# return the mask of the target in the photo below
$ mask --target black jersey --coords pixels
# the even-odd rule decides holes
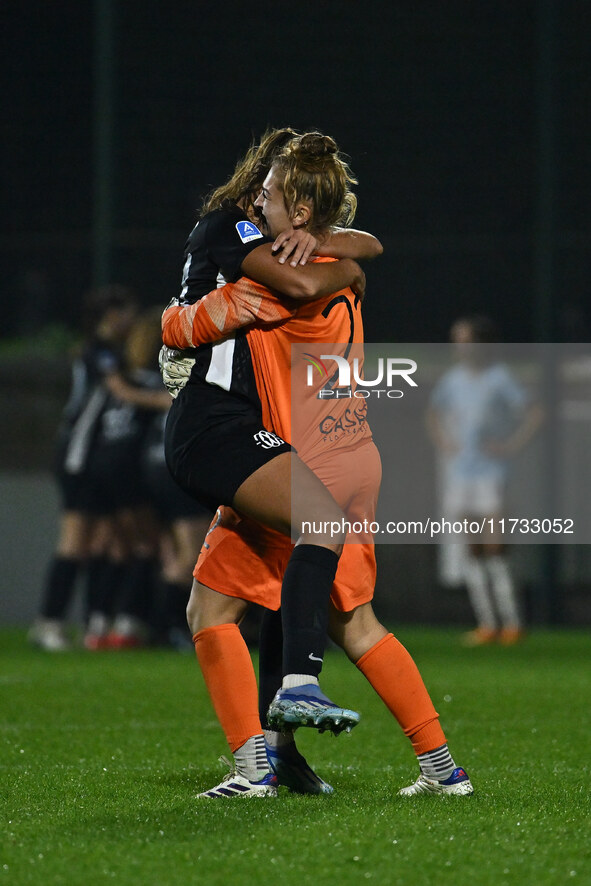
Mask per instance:
[[[213,289],[227,282],[234,282],[242,275],[241,266],[247,255],[261,244],[272,241],[262,233],[235,204],[207,213],[192,230],[185,247],[185,259],[180,296],[172,302],[180,305],[193,304]],[[219,342],[181,351],[164,347],[160,360],[182,364],[188,385],[197,380],[204,381],[237,395],[244,396],[258,405],[259,401],[251,357],[245,330],[238,330],[235,334]]]
[[[215,287],[221,273],[224,282],[234,282],[242,275],[241,266],[244,259],[253,249],[266,242],[272,242],[270,238],[264,236],[239,207],[231,205],[208,213],[199,221],[189,236],[185,246],[185,261],[180,299],[180,304],[193,304]]]
[[[143,443],[156,411],[120,399],[105,388],[107,395],[105,403],[98,420],[93,444],[88,461],[86,472],[95,492],[94,512],[105,514],[114,513],[122,508],[136,506],[146,501],[146,493],[142,486],[141,457]],[[127,381],[135,387],[143,389],[161,387],[161,382],[157,375],[154,383],[154,373],[140,373],[128,377]]]
[[[78,474],[85,469],[91,448],[96,439],[100,419],[108,400],[108,392],[103,383],[105,376],[120,370],[122,365],[121,354],[112,343],[96,338],[89,342],[81,355],[75,359],[72,365],[72,386],[69,399],[64,410],[58,436],[58,448],[63,470],[70,474]]]

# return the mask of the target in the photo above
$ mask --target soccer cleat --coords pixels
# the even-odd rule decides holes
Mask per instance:
[[[146,645],[145,636],[146,632],[144,624],[137,618],[125,614],[121,614],[116,617],[112,628],[106,638],[106,647],[112,649],[135,649]]]
[[[325,696],[316,684],[306,684],[298,687],[278,690],[268,710],[267,720],[270,727],[279,731],[287,731],[303,726],[315,728],[322,732],[328,729],[336,735],[343,731],[349,732],[360,721],[360,716],[357,712],[337,706]]]
[[[145,643],[142,637],[135,635],[127,635],[111,631],[104,639],[104,648],[120,650],[135,649],[145,646]]]
[[[493,644],[496,642],[498,635],[496,630],[492,628],[482,627],[477,627],[477,628],[463,635],[461,641],[463,646],[470,647],[475,647]]]
[[[38,619],[31,628],[28,634],[28,639],[31,644],[47,652],[62,652],[67,651],[71,648],[71,644],[66,635],[63,622],[59,620],[51,619]]]
[[[398,792],[400,796],[408,797],[423,794],[457,795],[466,796],[472,794],[474,789],[467,774],[463,768],[459,767],[454,769],[450,777],[443,781],[429,778],[421,773],[419,777],[415,783],[405,788],[403,788]]]
[[[103,635],[87,632],[84,637],[83,642],[84,648],[90,651],[102,651],[110,648],[107,637],[107,635]]]
[[[284,746],[280,748],[273,748],[266,742],[267,756],[271,767],[277,778],[278,784],[286,787],[292,792],[302,794],[330,794],[334,792],[332,786],[321,779],[311,768],[305,759],[299,752],[294,744]]]
[[[89,617],[86,632],[83,640],[83,644],[86,649],[90,651],[100,651],[109,648],[107,640],[107,636],[110,628],[110,622],[106,615],[100,612],[92,612]]]
[[[275,774],[270,772],[257,782],[252,782],[232,769],[223,781],[210,790],[197,794],[198,798],[222,798],[245,797],[277,797],[277,778]],[[223,756],[220,760],[228,765],[231,763]]]
[[[514,645],[522,641],[525,637],[525,631],[518,627],[504,627],[499,633],[498,640],[501,645],[508,646]]]

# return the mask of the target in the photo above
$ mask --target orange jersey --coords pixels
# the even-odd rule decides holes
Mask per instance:
[[[322,357],[328,352],[357,359],[359,375],[363,364],[363,328],[359,301],[349,288],[318,300],[302,304],[294,311],[256,282],[243,278],[236,284],[229,284],[208,294],[200,301],[201,308],[169,308],[164,321],[164,341],[168,346],[185,347],[205,343],[208,332],[204,317],[217,319],[210,328],[227,333],[239,325],[252,324],[247,334],[265,426],[293,444],[302,459],[313,469],[351,520],[374,520],[381,475],[380,460],[366,420],[366,403],[340,387],[333,365]],[[289,539],[236,514],[231,508],[220,508],[213,521],[193,574],[198,581],[221,592],[276,610],[280,605],[282,577],[293,548]],[[350,537],[340,560],[332,593],[333,605],[346,612],[373,598],[376,572],[374,548],[366,536]],[[335,396],[318,397],[322,389]]]
[[[174,298],[162,314],[162,334],[163,342],[167,347],[182,349],[191,348],[219,340],[229,335],[237,329],[257,322],[265,324],[283,322],[297,313],[295,307],[290,307],[263,287],[247,278],[240,278],[236,283],[227,284],[212,291],[193,304],[181,305]]]
[[[226,285],[209,293],[193,306],[168,306],[163,315],[163,341],[168,347],[184,348],[193,347],[222,338],[241,326],[251,326],[247,334],[265,426],[293,444],[302,459],[309,463],[336,449],[355,447],[364,440],[372,439],[366,419],[366,401],[354,397],[355,383],[349,392],[340,388],[334,363],[321,359],[327,350],[357,362],[358,377],[363,367],[363,326],[359,300],[349,288],[312,302],[302,303],[284,302],[259,284],[242,277],[237,283]],[[293,355],[292,345],[298,346]]]
[[[359,298],[348,288],[318,300],[300,305],[295,315],[280,325],[267,329],[256,326],[247,333],[252,356],[257,386],[263,409],[263,422],[283,438],[291,443],[305,462],[309,465],[327,453],[344,448],[349,449],[372,437],[366,418],[366,400],[354,398],[355,386],[350,390],[340,389],[336,363],[325,359],[327,352],[351,359],[356,358],[359,374],[363,365],[363,327]]]

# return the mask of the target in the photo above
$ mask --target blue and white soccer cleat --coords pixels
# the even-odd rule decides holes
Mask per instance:
[[[266,774],[260,781],[254,782],[239,774],[233,768],[220,784],[209,790],[198,794],[197,798],[222,798],[245,797],[276,797],[278,780],[275,774],[270,772]],[[229,766],[229,761],[225,758],[219,758]]]
[[[360,716],[357,712],[337,706],[325,696],[316,684],[306,684],[298,687],[278,690],[269,707],[267,718],[270,727],[281,731],[292,730],[300,726],[308,726],[323,732],[328,729],[336,735],[343,731],[349,732],[360,721]]]
[[[292,792],[302,794],[333,794],[333,788],[316,774],[308,764],[306,760],[299,752],[293,743],[279,748],[273,748],[266,742],[267,755],[271,768],[277,777],[279,785],[285,786]]]
[[[399,795],[407,797],[423,794],[457,795],[462,796],[469,796],[475,791],[467,774],[463,768],[459,767],[454,769],[450,777],[443,781],[429,778],[421,774],[415,783],[398,791]]]

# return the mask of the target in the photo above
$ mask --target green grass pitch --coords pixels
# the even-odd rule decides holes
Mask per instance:
[[[396,791],[416,778],[416,765],[407,739],[358,671],[338,652],[327,654],[322,686],[336,699],[362,712],[362,722],[349,736],[334,737],[300,729],[298,742],[312,764],[336,788],[333,797],[296,797],[281,790],[278,799],[199,801],[194,794],[219,782],[225,771],[216,759],[228,750],[206,695],[194,657],[157,650],[124,653],[70,653],[51,656],[28,648],[22,631],[0,630],[0,884],[89,885],[113,883],[167,886],[198,884],[345,886],[349,884],[520,884],[591,884],[591,634],[580,631],[537,632],[516,648],[461,649],[457,630],[406,628],[395,631],[415,656],[440,714],[456,761],[467,768],[477,791],[471,798],[435,797],[399,798]]]

